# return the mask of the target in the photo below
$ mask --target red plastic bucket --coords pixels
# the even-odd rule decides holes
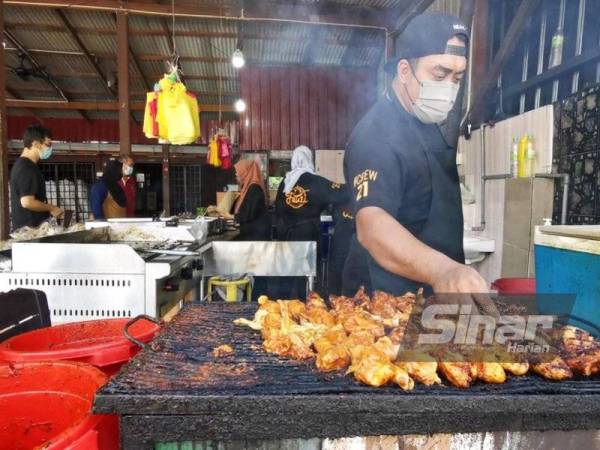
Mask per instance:
[[[41,329],[25,333],[14,337],[0,344],[0,360],[11,362],[66,360],[83,362],[96,366],[110,376],[118,372],[123,365],[139,352],[140,348],[124,337],[124,328],[130,319],[109,319],[103,320],[70,323]],[[135,322],[128,330],[130,335],[142,342],[146,343],[151,341],[160,329],[158,324],[143,319]]]
[[[536,294],[536,285],[535,278],[502,278],[494,281],[491,286],[492,289],[497,291],[501,295],[511,294],[532,295]]]
[[[86,364],[63,361],[27,363],[0,364],[0,450],[28,450],[33,449],[56,450],[112,450],[118,448],[119,439],[118,424],[115,416],[92,415],[90,411],[96,390],[106,383],[107,377],[102,371]]]

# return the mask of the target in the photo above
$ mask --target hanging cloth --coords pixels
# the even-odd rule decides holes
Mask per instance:
[[[159,83],[160,89],[160,94],[158,98],[158,113],[159,137],[176,145],[181,145],[190,144],[196,141],[200,135],[199,110],[196,96],[188,92],[182,82],[175,81],[166,74]]]
[[[221,169],[226,170],[231,169],[232,165],[232,152],[230,139],[226,136],[219,136],[218,141],[217,139],[218,145],[218,152],[219,158],[221,162]]]
[[[147,94],[144,117],[143,128],[144,135],[148,138],[159,138],[159,128],[157,120],[158,108],[158,92],[148,92]]]

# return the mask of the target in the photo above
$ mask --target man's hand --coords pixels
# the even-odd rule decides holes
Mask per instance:
[[[52,216],[53,217],[58,219],[58,218],[62,217],[63,213],[63,211],[60,207],[56,206],[53,205],[49,211]]]
[[[489,290],[486,282],[476,270],[465,265],[453,262],[443,269],[435,279],[432,285],[433,289],[436,294],[460,294],[448,297],[461,304],[467,304],[478,309],[474,309],[473,312],[479,310],[486,314],[498,317],[499,313],[495,305],[489,297]]]

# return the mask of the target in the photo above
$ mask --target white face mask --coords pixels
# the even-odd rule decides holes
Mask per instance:
[[[446,120],[455,103],[459,89],[459,84],[447,81],[419,81],[415,74],[414,76],[420,85],[420,92],[418,98],[412,102],[413,112],[416,117],[422,122],[428,124],[440,124]]]

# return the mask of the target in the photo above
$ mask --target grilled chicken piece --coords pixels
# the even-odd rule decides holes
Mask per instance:
[[[372,300],[368,306],[369,312],[378,318],[386,327],[397,327],[402,323],[406,323],[409,319],[414,301],[414,297],[397,297],[378,291],[373,294]]]
[[[363,345],[359,345],[350,349],[352,364],[347,372],[354,374],[355,379],[365,384],[375,387],[379,387],[392,381],[404,390],[410,390],[414,388],[414,382],[407,373],[405,369],[392,363],[388,355],[380,350],[374,345],[367,346]]]
[[[218,358],[228,356],[233,354],[234,352],[231,346],[226,344],[217,347],[213,349],[212,354],[213,357]]]
[[[532,371],[546,379],[558,381],[572,378],[573,374],[570,368],[562,358],[555,354],[545,353],[541,355],[537,355],[530,359],[531,367]]]
[[[288,309],[291,316],[294,320],[299,320],[299,319],[306,311],[306,305],[302,302],[298,300],[289,300],[291,301],[287,301]]]
[[[326,309],[318,307],[310,307],[310,306],[306,308],[305,312],[300,315],[300,320],[310,322],[316,324],[320,324],[332,327],[336,325],[337,321],[333,314]]]
[[[374,345],[374,346],[388,357],[390,361],[395,361],[397,357],[400,346],[393,343],[389,337],[385,336],[378,339]]]
[[[324,300],[320,297],[318,293],[312,292],[308,294],[306,305],[307,308],[316,308],[327,309],[327,306]]]
[[[506,373],[501,364],[497,362],[478,362],[477,365],[477,378],[487,383],[498,384],[504,383],[506,380]]]
[[[475,365],[465,361],[463,356],[457,353],[451,352],[447,352],[438,357],[438,366],[441,372],[450,383],[459,388],[468,388],[477,376],[477,370]]]
[[[362,359],[355,364],[353,363],[349,370],[353,374],[355,379],[364,384],[374,387],[379,387],[384,385],[391,381],[396,376],[395,366],[388,362],[383,362],[376,360]]]
[[[396,365],[405,369],[412,378],[425,385],[441,384],[441,380],[437,374],[438,364],[435,358],[425,353],[421,353],[413,351],[405,351],[400,354]]]
[[[504,370],[509,373],[516,376],[520,376],[524,375],[528,372],[530,367],[529,362],[517,354],[511,353],[507,351],[505,347],[497,346],[492,349],[496,357],[497,362],[499,362]]]
[[[342,296],[335,296],[331,295],[330,298],[330,302],[332,306],[335,313],[345,313],[347,314],[352,312],[356,306],[354,299]]]
[[[364,287],[361,287],[357,292],[354,297],[354,301],[357,307],[361,307],[369,305],[370,299],[366,292]]]
[[[340,317],[340,320],[346,332],[351,333],[359,331],[368,331],[376,338],[382,337],[385,333],[384,326],[376,321],[367,313],[360,311],[355,311],[355,312]]]
[[[317,369],[323,372],[326,372],[344,369],[349,366],[351,361],[349,353],[345,345],[335,345],[321,352],[318,352],[316,360],[316,365]]]
[[[315,340],[314,345],[315,348],[318,353],[322,353],[331,348],[342,344],[346,341],[347,337],[346,333],[341,325],[337,325],[327,331],[317,339]]]
[[[414,389],[414,381],[411,377],[406,369],[402,367],[397,365],[393,365],[394,375],[392,381],[402,389],[405,390],[410,390]]]
[[[468,360],[476,367],[476,378],[487,383],[498,384],[504,383],[506,380],[506,373],[502,366],[498,360],[496,353],[492,347],[487,347],[485,348],[479,348],[465,355]]]
[[[346,340],[346,346],[350,348],[355,346],[362,345],[371,345],[375,343],[375,337],[370,331],[366,330],[356,331],[351,333]]]
[[[575,373],[588,377],[597,373],[600,371],[600,344],[588,333],[576,327],[570,326],[566,326],[561,331],[562,335],[561,338],[560,349],[566,363]]]

